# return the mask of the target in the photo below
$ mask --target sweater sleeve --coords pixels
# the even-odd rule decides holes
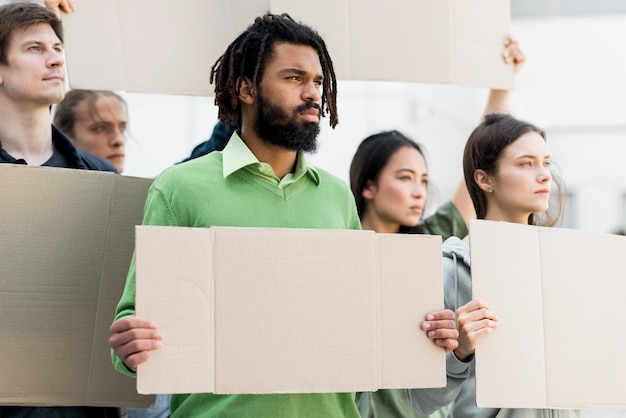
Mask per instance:
[[[446,353],[446,364],[447,384],[444,388],[408,389],[407,394],[413,408],[423,415],[428,415],[454,401],[461,391],[463,384],[470,375],[470,366],[474,360],[473,355],[469,362],[463,362],[457,359],[454,353]],[[443,261],[444,289],[444,303],[446,308],[454,311],[467,302],[469,291],[471,300],[471,280],[468,267],[461,256],[453,254],[452,257],[444,256]]]
[[[467,363],[459,361],[453,353],[446,353],[446,364],[447,382],[445,387],[437,388],[407,389],[407,395],[410,402],[414,409],[419,413],[423,415],[429,415],[435,412],[439,409],[450,404],[457,397],[461,390],[463,384],[469,376],[470,370],[470,362]]]
[[[143,225],[177,226],[176,218],[173,213],[169,204],[169,201],[159,189],[153,185],[149,191],[144,210]],[[136,259],[135,254],[133,254],[123,293],[116,308],[114,322],[125,317],[135,315],[135,301]],[[110,349],[114,368],[124,374],[134,377],[137,375],[125,366],[114,350]]]

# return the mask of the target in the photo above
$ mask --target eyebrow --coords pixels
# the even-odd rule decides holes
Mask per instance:
[[[279,71],[279,73],[287,74],[288,73],[292,73],[300,75],[304,75],[308,74],[308,72],[299,68],[284,68]],[[320,80],[324,80],[324,76],[321,74],[316,74],[315,78]]]
[[[47,44],[43,41],[32,39],[28,40],[26,40],[22,42],[22,45],[34,44],[39,45],[43,45]],[[53,45],[54,47],[59,46],[63,47],[63,43],[61,42],[55,42]]]
[[[550,155],[547,155],[543,157],[539,157],[534,155],[525,154],[515,158],[516,160],[525,158],[536,159],[549,159],[551,158]]]
[[[405,172],[409,172],[415,174],[416,174],[416,171],[412,169],[408,168],[400,168],[396,170],[396,173]],[[428,177],[428,173],[423,173],[421,177]]]

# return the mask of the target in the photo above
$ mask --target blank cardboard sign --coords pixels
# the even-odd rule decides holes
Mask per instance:
[[[0,359],[3,377],[0,381],[0,405],[71,406],[76,405],[99,406],[150,406],[155,398],[137,395],[134,380],[114,370],[112,366],[108,337],[116,306],[123,289],[133,251],[134,225],[141,223],[144,203],[151,180],[93,171],[0,164],[0,194],[4,197],[0,206],[0,258],[2,262],[0,273],[0,332]]]
[[[565,229],[476,220],[470,223],[473,295],[488,303],[500,320],[499,328],[478,344],[476,355],[476,373],[477,401],[479,406],[510,408],[625,408],[624,388],[626,383],[626,320],[623,314],[623,299],[626,292],[626,265],[623,261],[626,253],[626,237]]]
[[[508,89],[513,86],[513,66],[502,62],[503,41],[510,31],[510,3],[503,0],[392,0],[384,2],[373,0],[320,0],[315,5],[285,0],[179,0],[173,8],[172,3],[164,0],[91,0],[79,4],[76,11],[63,17],[66,32],[65,44],[71,88],[106,89],[145,93],[214,95],[209,77],[212,66],[236,37],[259,16],[267,12],[288,13],[295,19],[315,28],[325,39],[339,79],[439,83],[449,83],[491,88]]]
[[[441,309],[443,302],[441,270],[441,239],[437,236],[382,234],[364,231],[217,227],[190,228],[141,226],[137,228],[136,312],[138,316],[155,320],[163,334],[163,346],[138,368],[137,390],[142,393],[297,393],[363,391],[381,388],[438,387],[445,385],[445,353],[420,331],[420,323],[428,312]]]

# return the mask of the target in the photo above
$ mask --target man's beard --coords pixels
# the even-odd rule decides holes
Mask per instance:
[[[308,109],[314,108],[320,110],[320,106],[312,102],[307,102],[295,108],[291,116],[280,107],[263,98],[263,94],[259,91],[257,98],[257,108],[255,124],[255,129],[260,138],[269,143],[283,147],[293,151],[314,152],[317,150],[317,137],[320,130],[319,123],[302,121],[299,121],[300,113]]]

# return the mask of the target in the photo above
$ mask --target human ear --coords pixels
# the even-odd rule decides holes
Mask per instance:
[[[238,97],[243,103],[250,104],[254,104],[256,96],[256,90],[253,83],[246,77],[240,77],[237,81],[237,85]]]
[[[488,192],[493,191],[492,181],[489,175],[481,169],[477,169],[474,173],[474,180],[481,190]]]
[[[373,181],[369,180],[368,180],[365,185],[362,191],[362,195],[366,200],[370,200],[373,199],[376,191],[376,185]]]

